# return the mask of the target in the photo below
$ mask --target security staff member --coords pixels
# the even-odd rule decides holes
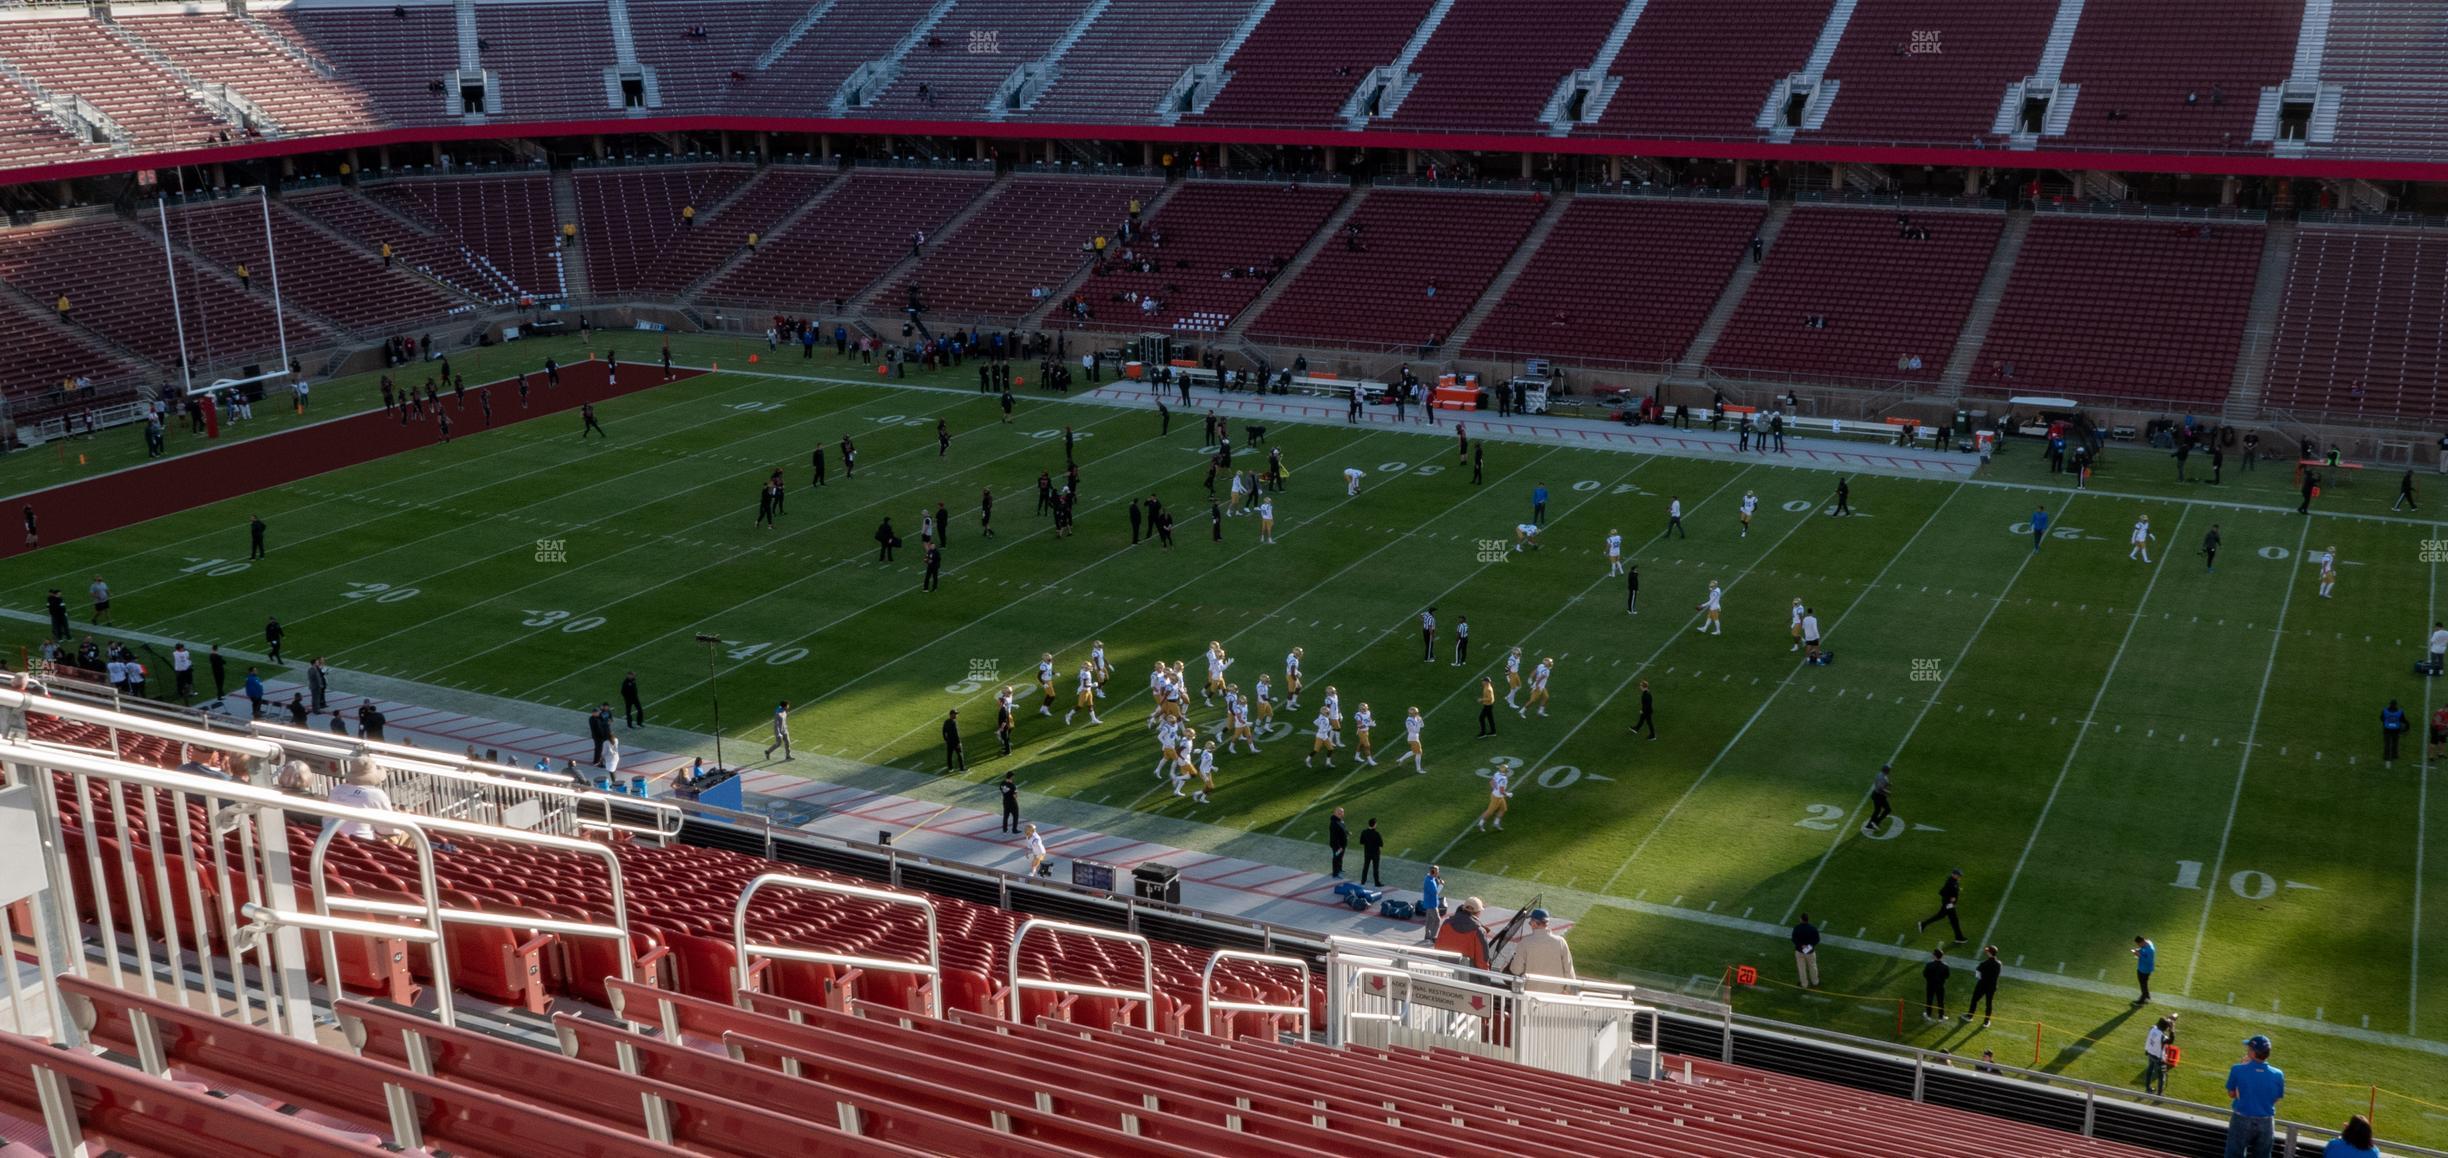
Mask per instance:
[[[1360,838],[1363,855],[1363,862],[1357,878],[1359,883],[1383,887],[1380,859],[1384,840],[1374,817],[1367,821]]]
[[[634,670],[626,673],[620,688],[624,706],[624,721],[627,726],[632,727],[643,726],[645,716]]]
[[[1007,772],[998,784],[1002,809],[1001,832],[1015,834],[1020,831],[1020,823],[1016,781],[1012,773]]]
[[[1345,853],[1348,845],[1349,836],[1343,808],[1336,807],[1330,817],[1328,839],[1331,861],[1331,876],[1336,879],[1342,879]]]
[[[957,708],[948,711],[941,730],[945,745],[947,772],[966,770],[965,758],[957,722]]]

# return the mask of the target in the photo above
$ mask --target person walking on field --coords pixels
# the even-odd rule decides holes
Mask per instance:
[[[1943,920],[1949,924],[1957,944],[1967,943],[1959,918],[1958,907],[1963,869],[1953,869],[1938,890],[1941,905],[1939,911],[1921,920],[1917,926],[1917,931],[1925,931],[1930,924]]]
[[[792,760],[790,731],[789,730],[789,701],[781,700],[772,715],[772,732],[774,740],[765,750],[765,755],[769,760],[777,748],[783,752],[782,759],[787,762]]]
[[[581,406],[582,424],[582,442],[592,434],[600,434],[608,439],[608,434],[598,421],[592,403],[586,402]]]
[[[1884,820],[1893,815],[1891,804],[1891,777],[1892,765],[1883,765],[1875,777],[1870,793],[1872,813],[1863,826],[1864,835],[1872,835]]]

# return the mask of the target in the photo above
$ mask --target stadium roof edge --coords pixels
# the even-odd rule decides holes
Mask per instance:
[[[2448,182],[2448,161],[2226,154],[2058,150],[2015,150],[1904,145],[1872,145],[1660,138],[1590,138],[1317,129],[1255,129],[1127,124],[1059,124],[784,117],[752,114],[695,114],[670,117],[417,126],[359,132],[248,141],[150,154],[122,155],[0,170],[0,184],[21,184],[181,166],[304,155],[358,148],[508,139],[539,139],[660,132],[770,132],[808,135],[965,137],[1010,140],[1142,141],[1172,145],[1232,145],[1439,150],[1539,155],[1636,156],[1813,163],[2071,170],[2427,182]]]

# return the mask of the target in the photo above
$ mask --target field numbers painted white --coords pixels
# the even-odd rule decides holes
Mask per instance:
[[[587,616],[572,619],[572,612],[564,610],[529,610],[522,611],[526,618],[521,621],[523,626],[540,628],[558,626],[561,631],[571,633],[589,631],[604,625],[607,621],[603,616]]]
[[[1834,831],[1840,827],[1846,815],[1846,809],[1839,805],[1827,804],[1806,805],[1807,817],[1795,822],[1795,826],[1817,831]]]
[[[385,583],[369,583],[349,582],[348,587],[352,589],[343,593],[343,598],[351,600],[369,600],[379,603],[395,603],[404,601],[420,594],[420,589],[415,587],[394,587]]]
[[[2292,553],[2290,549],[2285,547],[2272,545],[2260,548],[2258,552],[2259,556],[2265,559],[2275,561],[2282,561],[2290,557]]]
[[[733,410],[745,413],[769,413],[778,411],[783,408],[783,404],[776,402],[742,401],[730,405]]]
[[[805,647],[788,647],[775,650],[772,641],[743,645],[730,649],[726,654],[734,660],[745,662],[762,656],[764,663],[779,666],[805,659],[809,653]]]
[[[2086,533],[2083,528],[2059,525],[2051,528],[2047,533],[2048,537],[2069,541],[2082,539]],[[2008,528],[2010,533],[2017,536],[2028,536],[2032,531],[2031,523],[2027,520],[2014,523]]]
[[[1598,491],[1605,485],[1599,480],[1591,480],[1585,479],[1573,483],[1571,489],[1577,492],[1589,493]]]
[[[2268,873],[2248,869],[2236,872],[2229,877],[2227,883],[2230,891],[2240,898],[2249,901],[2263,901],[2275,896],[2279,890],[2279,882]],[[2191,860],[2178,860],[2176,880],[2171,882],[2171,887],[2190,890],[2201,889],[2203,862]],[[2291,889],[2315,887],[2290,881],[2286,885]]]
[[[182,574],[202,574],[218,577],[234,575],[248,570],[252,564],[246,561],[235,561],[219,558],[208,558],[186,557],[186,561],[192,565],[179,569]]]
[[[1805,513],[1813,510],[1818,505],[1812,501],[1796,499],[1783,503],[1781,508],[1790,513]]]
[[[1044,440],[1062,437],[1063,431],[1058,428],[1050,428],[1030,432],[1027,436],[1034,440]],[[1073,431],[1074,440],[1085,440],[1094,436],[1094,431]]]

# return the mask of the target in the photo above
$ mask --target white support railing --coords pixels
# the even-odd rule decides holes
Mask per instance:
[[[755,957],[852,967],[861,970],[909,974],[925,978],[929,1016],[942,1018],[941,945],[935,905],[923,897],[876,888],[804,878],[780,873],[765,873],[748,882],[736,903],[734,917],[734,943],[737,992],[744,993],[755,991]],[[809,892],[867,900],[919,910],[925,920],[927,956],[923,962],[870,957],[753,941],[748,936],[750,904],[760,891],[770,888]]]
[[[562,776],[456,756],[435,750],[341,736],[287,725],[256,722],[253,729],[287,747],[293,755],[340,765],[349,760],[367,760],[392,774],[386,788],[396,807],[422,815],[466,820],[569,837],[590,831],[625,833],[667,846],[678,836],[686,816],[673,803],[581,787]],[[626,823],[615,816],[614,805],[647,813],[649,824]]]
[[[1499,973],[1471,966],[1458,955],[1428,948],[1339,936],[1329,938],[1329,1045],[1452,1050],[1605,1081],[1656,1077],[1658,1062],[1657,1009],[1634,999],[1634,988],[1611,983]]]
[[[1213,1035],[1213,1016],[1216,1011],[1298,1016],[1299,1020],[1299,1035],[1305,1041],[1311,1033],[1310,1008],[1308,1004],[1310,973],[1308,963],[1300,958],[1238,950],[1219,950],[1213,953],[1201,973],[1201,1013],[1200,1032]],[[1220,1001],[1215,997],[1214,976],[1218,965],[1228,960],[1295,969],[1298,975],[1298,1003],[1291,1006],[1272,1005],[1261,1002]]]
[[[1020,925],[1011,942],[1007,963],[1009,1018],[1014,1022],[1023,1022],[1022,1001],[1025,991],[1045,991],[1139,1002],[1146,1030],[1157,1031],[1153,953],[1148,938],[1136,934],[1034,917]],[[1133,945],[1139,950],[1142,963],[1142,988],[1133,990],[1043,978],[1020,977],[1020,950],[1032,932],[1041,930],[1050,935],[1060,934]]]
[[[131,764],[100,752],[0,739],[0,805],[30,814],[40,843],[44,894],[37,941],[50,958],[83,944],[116,985],[308,1039],[314,1034],[316,1004],[337,997],[344,972],[338,936],[428,945],[440,1020],[456,1020],[444,930],[451,925],[512,929],[616,943],[622,979],[635,975],[621,865],[611,846],[574,837],[508,830],[470,821],[350,807],[247,782]],[[480,839],[546,853],[594,858],[604,866],[606,919],[592,921],[487,912],[446,904],[432,850],[448,838]],[[335,895],[325,869],[341,824],[367,824],[395,834],[413,858],[412,897],[402,900]],[[198,733],[199,742],[274,766],[284,752],[281,746],[237,734]],[[291,823],[321,824],[310,849],[291,847]],[[311,979],[304,934],[317,937],[323,980]],[[72,824],[57,793],[64,784],[74,801]],[[73,971],[74,961],[44,961],[49,972]],[[137,721],[147,731],[178,726]]]

